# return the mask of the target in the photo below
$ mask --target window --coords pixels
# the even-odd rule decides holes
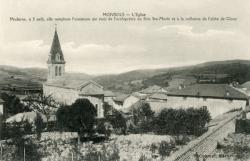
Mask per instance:
[[[61,67],[58,68],[59,71],[58,72],[60,77],[62,75],[61,68]]]
[[[203,101],[206,101],[208,99],[204,97],[203,96]]]
[[[59,75],[58,74],[58,67],[56,65],[55,70],[55,76]]]
[[[61,60],[61,57],[58,53],[56,56],[56,60],[58,61]]]

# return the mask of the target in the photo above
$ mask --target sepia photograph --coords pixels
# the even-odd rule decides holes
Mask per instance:
[[[0,0],[0,161],[250,161],[250,0],[219,0],[118,0],[89,1],[85,0]]]

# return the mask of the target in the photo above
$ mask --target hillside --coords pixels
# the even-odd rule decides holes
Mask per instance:
[[[118,90],[135,91],[146,87],[154,84],[159,85],[165,87],[170,86],[174,84],[175,87],[181,84],[189,84],[194,82],[199,79],[200,75],[215,75],[216,78],[225,75],[225,78],[215,83],[229,83],[233,81],[236,81],[240,83],[243,83],[250,80],[250,60],[230,60],[228,61],[218,61],[208,62],[190,66],[171,68],[156,69],[152,70],[153,69],[145,70],[137,70],[129,72],[116,75],[102,76],[97,77],[94,79],[105,87],[114,90]]]
[[[21,68],[10,66],[0,65],[0,86],[9,86],[7,85],[26,87],[41,87],[43,82],[46,81],[47,75],[47,69],[39,68]],[[82,73],[66,73],[66,77],[67,77],[70,79],[80,79],[85,80],[90,79],[93,77],[92,76]]]
[[[207,77],[217,77],[215,78],[225,77],[217,81],[216,79],[216,83],[229,83],[233,81],[238,81],[239,83],[243,83],[250,80],[250,60],[230,60],[228,61],[218,61],[208,62],[200,64],[189,66],[170,68],[154,69],[150,69],[136,70],[118,74],[103,75],[97,76],[92,76],[87,74],[81,73],[66,73],[66,75],[69,79],[86,80],[92,79],[103,85],[105,89],[109,89],[115,91],[125,91],[130,92],[142,89],[154,84],[170,88],[177,88],[181,84],[188,84],[193,83],[200,79],[201,74]],[[38,68],[20,68],[0,65],[0,85],[7,85],[9,84],[17,86],[40,86],[45,80],[46,82],[47,70],[46,69]]]

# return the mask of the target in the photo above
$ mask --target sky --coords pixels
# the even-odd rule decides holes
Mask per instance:
[[[244,0],[237,1],[233,0],[188,0],[153,0],[105,0],[101,1],[95,0],[42,0],[0,0],[0,65],[8,65],[22,67],[38,67],[47,68],[46,63],[52,41],[56,23],[59,37],[66,62],[66,71],[71,72],[81,72],[91,74],[98,74],[119,73],[135,69],[156,68],[180,66],[196,64],[209,61],[239,59],[250,60],[250,0]],[[146,14],[146,17],[181,17],[185,18],[192,17],[200,18],[205,17],[227,17],[236,18],[236,20],[228,21],[135,21],[128,22],[122,21],[98,21],[94,22],[84,21],[67,21],[62,22],[48,21],[11,21],[9,17],[20,18],[49,18],[47,17],[58,18],[83,18],[103,17],[102,13],[121,13],[130,14],[135,12]]]

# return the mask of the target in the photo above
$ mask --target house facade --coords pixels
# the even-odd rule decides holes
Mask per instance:
[[[80,98],[85,98],[89,100],[95,107],[97,111],[97,117],[102,119],[103,115],[104,92],[104,91],[102,86],[99,84],[93,81],[84,81],[80,80],[68,79],[65,76],[65,64],[66,64],[60,44],[57,32],[57,30],[55,30],[54,36],[48,60],[47,62],[48,66],[48,73],[47,80],[48,81],[43,84],[43,92],[46,96],[50,95],[56,102],[67,105],[70,105]]]
[[[241,92],[233,87],[226,84],[196,84],[180,90],[178,90],[172,91],[168,93],[167,102],[164,107],[177,109],[180,108],[186,108],[190,107],[197,108],[205,106],[209,111],[212,117],[213,118],[219,115],[227,112],[234,109],[238,109],[242,108],[244,110],[249,103],[249,98],[245,93]]]

